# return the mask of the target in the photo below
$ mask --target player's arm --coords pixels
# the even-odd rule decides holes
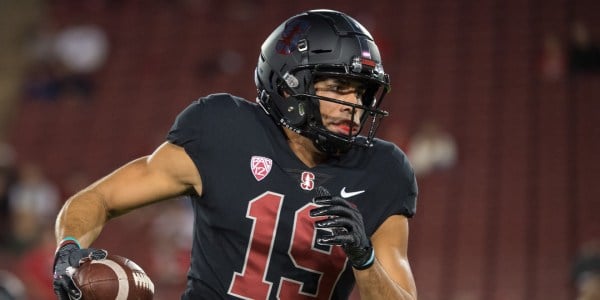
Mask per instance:
[[[356,281],[362,300],[373,299],[417,299],[417,294],[415,282],[412,273],[407,255],[408,235],[409,230],[408,221],[405,216],[397,215],[393,215],[386,220],[375,232],[370,239],[374,250],[375,256],[374,262],[372,266],[364,270],[353,269]]]
[[[315,227],[325,229],[330,229],[331,234],[325,234],[316,240],[319,244],[330,245],[340,245],[346,254],[352,265],[358,288],[362,299],[389,299],[412,300],[416,299],[416,288],[407,257],[408,229],[408,222],[405,216],[397,215],[389,216],[370,238],[366,234],[362,215],[356,207],[345,199],[338,196],[325,195],[313,198],[314,203],[321,206],[311,210],[309,214],[313,217],[328,216],[326,218],[315,221]]]
[[[162,200],[171,198],[193,190],[200,194],[202,187],[200,176],[193,162],[182,147],[165,142],[149,156],[142,157],[127,164],[89,186],[70,198],[61,209],[56,221],[55,232],[58,243],[68,237],[74,238],[79,241],[81,247],[86,248],[97,238],[105,224],[109,219],[123,214],[133,209],[140,207]]]

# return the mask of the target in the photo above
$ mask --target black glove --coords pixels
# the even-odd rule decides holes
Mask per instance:
[[[310,210],[310,217],[327,216],[329,218],[315,222],[316,227],[322,229],[330,229],[333,234],[324,235],[317,239],[317,243],[324,245],[340,245],[343,249],[355,269],[362,270],[369,268],[374,263],[374,251],[368,238],[365,232],[364,223],[361,213],[350,203],[344,199],[338,196],[332,196],[327,193],[322,196],[318,196],[313,199],[314,203],[323,206]]]
[[[74,268],[78,268],[85,258],[88,258],[93,260],[106,258],[107,254],[106,250],[101,250],[92,248],[82,249],[74,242],[70,242],[62,245],[57,251],[55,255],[54,265],[53,288],[59,300],[76,300],[81,298],[81,291],[74,283],[71,278],[74,272]]]

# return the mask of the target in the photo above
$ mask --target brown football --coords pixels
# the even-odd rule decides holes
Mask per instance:
[[[87,260],[80,265],[73,274],[72,278],[75,284],[80,288],[82,295],[82,300],[106,300],[110,299],[123,300],[141,300],[152,299],[154,294],[154,284],[141,267],[131,260],[121,256],[109,254],[105,259],[95,260]]]

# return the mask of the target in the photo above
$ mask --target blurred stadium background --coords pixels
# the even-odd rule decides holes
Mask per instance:
[[[274,27],[293,14],[312,8],[332,8],[352,15],[370,29],[382,51],[385,69],[391,76],[393,89],[383,105],[392,113],[383,123],[380,135],[408,150],[423,124],[433,122],[453,139],[456,155],[450,163],[419,174],[420,193],[417,216],[411,222],[410,257],[421,300],[574,299],[572,265],[582,252],[600,238],[600,74],[594,60],[573,65],[573,27],[584,26],[596,46],[600,41],[600,2],[592,0],[501,0],[352,1],[194,0],[94,0],[84,1],[0,0],[0,128],[3,193],[0,268],[17,276],[26,287],[30,299],[45,299],[48,293],[54,243],[50,235],[57,206],[47,205],[46,216],[33,215],[34,225],[21,224],[28,217],[11,209],[10,190],[33,167],[59,192],[58,206],[74,191],[136,157],[148,154],[162,141],[177,113],[198,97],[212,92],[227,92],[254,99],[253,72],[261,43]],[[176,299],[184,286],[187,241],[185,204],[172,206],[165,203],[126,215],[107,226],[95,246],[132,258],[145,268],[157,285],[157,299]],[[85,74],[73,74],[47,54],[49,42],[65,29],[80,25],[92,25],[106,37],[106,57],[100,52],[98,65]],[[70,76],[82,76],[66,89],[56,88]],[[29,229],[29,236],[20,241],[14,236]],[[167,256],[157,260],[156,252]]]

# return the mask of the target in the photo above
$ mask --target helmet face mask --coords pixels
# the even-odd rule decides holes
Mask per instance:
[[[388,113],[378,108],[390,88],[388,75],[383,71],[379,52],[370,34],[356,21],[343,13],[327,10],[315,10],[292,17],[278,27],[267,39],[262,46],[255,74],[255,79],[259,94],[257,98],[258,102],[277,123],[311,139],[319,150],[333,154],[345,152],[354,145],[370,147],[380,121]],[[320,108],[321,101],[333,102],[350,107],[353,120],[356,114],[361,114],[360,119],[359,130],[343,135],[327,130],[323,124]],[[359,82],[364,89],[361,99],[362,103],[356,104],[317,95],[314,84],[321,80],[330,78]]]

